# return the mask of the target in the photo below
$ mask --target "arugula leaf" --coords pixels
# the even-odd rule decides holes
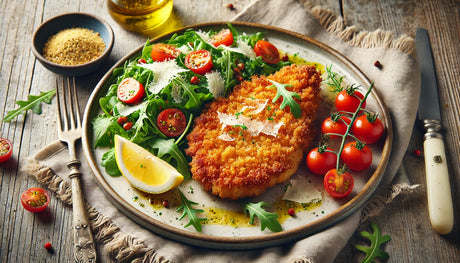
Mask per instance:
[[[375,258],[379,258],[383,260],[388,259],[389,257],[388,253],[380,249],[381,245],[391,240],[391,238],[389,235],[381,236],[381,232],[378,226],[373,222],[371,222],[371,226],[374,232],[371,235],[368,231],[363,231],[359,234],[371,241],[371,246],[367,247],[360,245],[354,244],[355,248],[365,253],[366,253],[366,257],[360,262],[363,263],[375,262]]]
[[[157,150],[156,156],[163,159],[170,163],[172,158],[175,162],[176,169],[183,175],[185,180],[191,179],[191,175],[189,169],[187,160],[173,139],[165,140],[167,139],[157,139],[152,143],[151,148]]]
[[[95,148],[100,147],[109,146],[113,146],[112,140],[114,135],[117,134],[121,136],[126,138],[128,136],[126,131],[117,123],[117,118],[113,116],[100,115],[93,119],[92,124],[95,135]]]
[[[179,193],[181,200],[182,204],[175,210],[178,212],[182,210],[183,210],[183,212],[181,216],[178,220],[182,220],[185,216],[188,216],[189,220],[189,224],[188,222],[184,227],[189,227],[187,226],[193,225],[195,229],[199,232],[203,231],[202,230],[202,226],[201,223],[202,221],[206,221],[206,218],[200,218],[196,216],[196,213],[202,213],[205,211],[201,209],[196,209],[191,206],[194,205],[198,205],[197,203],[192,201],[188,200],[180,190],[177,190]]]
[[[292,85],[284,84],[279,83],[271,80],[269,80],[273,85],[269,87],[276,87],[277,89],[277,93],[275,97],[273,98],[272,102],[274,103],[278,100],[280,96],[283,96],[283,100],[281,104],[280,109],[284,109],[287,106],[289,106],[292,114],[293,114],[295,118],[300,118],[302,113],[302,111],[299,104],[294,100],[294,98],[301,99],[300,95],[295,92],[290,91],[286,90],[286,87],[292,87]]]
[[[17,109],[9,111],[6,115],[3,120],[4,122],[8,122],[10,121],[22,113],[22,114],[26,114],[26,113],[29,109],[33,111],[33,112],[37,114],[41,114],[42,112],[41,106],[41,102],[44,102],[50,105],[52,97],[56,94],[56,90],[51,90],[47,92],[42,92],[37,96],[33,95],[29,95],[27,101],[16,101],[16,102],[20,107]]]
[[[196,112],[200,110],[204,102],[209,100],[213,98],[213,95],[210,93],[206,93],[198,92],[197,89],[201,88],[197,85],[193,85],[185,81],[181,78],[177,78],[172,81],[172,82],[177,85],[178,85],[182,88],[184,92],[184,96],[188,98],[188,99],[184,107],[189,110],[194,111]]]
[[[244,204],[244,209],[245,213],[249,211],[250,219],[250,224],[253,224],[254,218],[256,215],[259,219],[261,224],[261,230],[263,231],[266,227],[273,232],[277,232],[282,231],[282,228],[280,224],[277,220],[278,216],[278,214],[274,213],[270,213],[263,208],[270,205],[266,202],[262,201],[258,203],[251,203],[249,202]]]

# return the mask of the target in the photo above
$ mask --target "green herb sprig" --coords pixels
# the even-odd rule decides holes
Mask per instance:
[[[16,101],[16,102],[20,107],[17,109],[9,111],[6,115],[3,120],[5,122],[9,122],[19,115],[22,114],[26,114],[26,113],[29,109],[33,111],[33,112],[37,114],[41,114],[42,113],[41,104],[43,102],[49,104],[51,103],[51,98],[55,95],[56,91],[57,90],[51,90],[47,92],[42,92],[37,96],[33,95],[29,95],[27,101]]]
[[[389,254],[386,252],[380,249],[381,245],[391,240],[391,237],[388,235],[382,236],[380,229],[374,222],[371,222],[371,226],[373,230],[372,234],[366,231],[360,232],[360,235],[370,240],[372,245],[370,247],[354,244],[355,248],[365,253],[366,253],[366,257],[360,263],[366,263],[375,262],[375,258],[379,258],[385,260],[389,258]]]
[[[279,83],[271,80],[269,80],[273,85],[269,87],[276,87],[277,89],[277,93],[271,102],[274,103],[282,96],[283,100],[281,104],[280,109],[284,109],[287,106],[291,107],[290,108],[291,113],[293,114],[295,118],[300,118],[302,113],[301,107],[300,106],[294,99],[294,98],[301,99],[300,95],[295,92],[290,91],[286,90],[286,87],[292,87],[292,85],[284,84]]]
[[[249,202],[244,204],[244,209],[245,213],[249,212],[250,218],[250,222],[251,226],[254,222],[255,217],[256,215],[259,219],[261,225],[261,229],[262,231],[266,228],[267,228],[273,232],[278,232],[282,231],[282,227],[278,221],[277,219],[279,215],[275,213],[271,213],[265,210],[264,207],[266,207],[270,205],[266,202],[263,201],[256,203],[251,203]]]
[[[198,205],[197,203],[187,199],[183,193],[179,190],[177,190],[180,196],[182,204],[175,210],[178,212],[182,210],[183,210],[183,212],[181,216],[178,220],[182,220],[186,215],[189,219],[189,222],[183,227],[189,227],[187,226],[193,225],[195,229],[199,232],[203,231],[202,230],[202,227],[201,222],[206,221],[206,218],[200,218],[195,214],[198,213],[203,213],[204,211],[205,210],[193,208],[193,205]]]

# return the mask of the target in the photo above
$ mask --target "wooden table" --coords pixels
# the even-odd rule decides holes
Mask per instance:
[[[442,117],[454,200],[459,200],[460,190],[460,56],[460,2],[456,0],[415,0],[411,1],[397,0],[386,1],[368,0],[323,1],[315,0],[344,18],[347,25],[371,31],[379,28],[393,32],[397,35],[406,33],[414,38],[416,27],[426,27],[430,33],[436,65],[442,110]],[[1,122],[0,134],[14,143],[13,159],[0,165],[0,193],[2,205],[0,211],[1,230],[0,235],[0,258],[2,262],[72,262],[72,240],[70,232],[72,210],[56,199],[50,200],[53,208],[52,218],[45,218],[25,212],[20,203],[20,195],[23,190],[38,185],[34,180],[19,172],[20,165],[31,155],[57,138],[54,120],[54,106],[43,105],[43,115],[29,114],[9,123]],[[125,54],[146,41],[146,37],[123,30],[109,17],[104,0],[95,1],[77,0],[72,1],[54,0],[17,0],[0,2],[0,89],[3,94],[0,98],[0,117],[15,108],[15,101],[26,99],[29,94],[35,94],[54,88],[56,75],[43,68],[35,59],[30,48],[33,31],[45,20],[61,13],[77,11],[91,13],[104,18],[111,24],[115,32],[116,40],[109,64],[94,74],[78,79],[80,101],[86,101],[93,88],[109,67]],[[390,262],[460,262],[460,247],[459,212],[455,212],[456,226],[450,235],[440,236],[432,230],[428,219],[425,187],[423,187],[409,198],[400,197],[386,208],[385,212],[373,220],[381,227],[382,233],[391,235],[392,240],[383,247],[390,255]],[[222,0],[200,1],[174,0],[174,16],[184,25],[206,22],[228,20],[250,3],[250,0]],[[415,163],[408,174],[412,183],[424,185],[424,158],[414,156],[413,151],[422,148],[421,128],[416,124],[410,145],[405,158]],[[354,249],[352,243],[366,243],[358,234],[361,230],[370,230],[369,223],[363,223],[337,258],[335,262],[357,262],[363,254]],[[49,254],[43,247],[46,242],[52,242],[55,254]],[[99,257],[104,262],[112,261],[109,256],[100,253]],[[229,3],[233,4],[236,10],[226,8]],[[460,207],[457,201],[455,208]]]

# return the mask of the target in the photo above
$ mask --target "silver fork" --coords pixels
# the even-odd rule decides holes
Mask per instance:
[[[59,84],[58,78],[56,81],[56,89],[58,118],[57,122],[58,130],[58,136],[59,140],[66,143],[69,151],[70,159],[66,166],[70,169],[69,178],[71,179],[72,191],[73,221],[74,251],[74,258],[75,262],[96,262],[96,257],[95,244],[93,238],[86,209],[86,206],[81,188],[80,178],[81,174],[79,170],[80,162],[76,157],[75,142],[82,137],[82,129],[78,101],[75,84],[75,77],[71,82],[69,78],[62,78],[62,98],[60,97]]]

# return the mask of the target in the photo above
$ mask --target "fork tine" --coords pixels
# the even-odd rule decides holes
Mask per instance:
[[[69,111],[70,119],[70,129],[75,129],[75,124],[74,107],[72,92],[72,89],[70,84],[70,80],[71,79],[67,78],[67,85],[68,101],[70,105],[69,108],[67,108],[65,109]]]
[[[57,107],[58,114],[57,119],[58,131],[62,131],[62,123],[61,125],[62,115],[60,102],[59,87],[59,82],[57,78],[56,79],[56,89]]]
[[[63,130],[67,130],[70,128],[69,123],[68,117],[68,113],[67,98],[65,86],[65,81],[63,77],[62,82],[62,99],[63,105],[64,111],[63,109],[64,114],[62,116],[61,114],[61,119],[63,119],[64,125]]]
[[[72,78],[73,86],[73,91],[75,104],[76,110],[76,119],[77,123],[76,124],[77,128],[81,127],[81,121],[80,116],[79,103],[77,94],[75,81],[75,77]]]

